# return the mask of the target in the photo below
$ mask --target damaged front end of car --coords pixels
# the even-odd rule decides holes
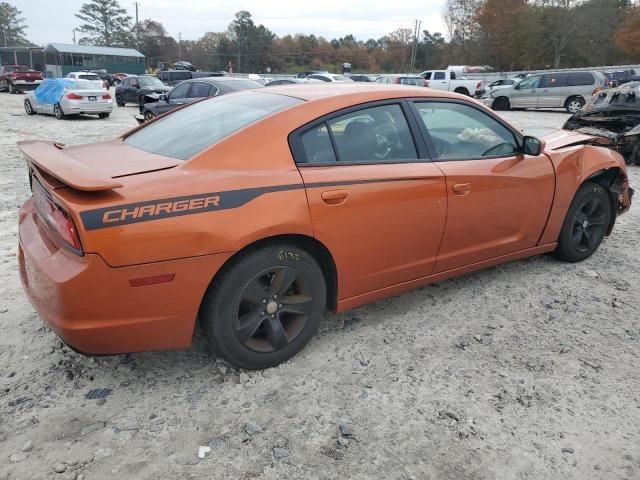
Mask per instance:
[[[623,156],[628,164],[640,165],[640,82],[631,82],[620,87],[600,91],[593,96],[588,104],[581,110],[573,115],[565,124],[563,128],[569,130],[574,130],[587,135],[591,135],[603,139],[601,145],[614,149]]]

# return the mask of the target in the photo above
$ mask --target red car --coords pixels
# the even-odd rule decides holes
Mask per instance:
[[[0,68],[0,92],[5,90],[11,93],[16,93],[34,89],[38,87],[44,78],[44,74],[41,72],[29,69],[29,67],[22,65],[5,65]]]

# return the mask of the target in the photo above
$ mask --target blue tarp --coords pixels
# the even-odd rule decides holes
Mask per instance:
[[[76,82],[74,79],[60,78],[47,78],[35,89],[34,94],[38,102],[46,104],[55,104],[59,102],[66,88],[72,88]]]

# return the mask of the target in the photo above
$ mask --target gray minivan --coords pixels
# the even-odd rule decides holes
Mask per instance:
[[[604,74],[597,71],[573,71],[571,72],[552,72],[541,74],[533,74],[528,76],[520,82],[512,87],[498,90],[493,92],[485,99],[485,103],[495,110],[508,110],[512,108],[565,108],[570,114],[579,111],[586,102],[593,94],[597,88],[601,88],[608,84]]]

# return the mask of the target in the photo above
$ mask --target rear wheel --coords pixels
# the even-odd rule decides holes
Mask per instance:
[[[462,94],[463,95],[470,96],[470,95],[469,91],[465,88],[459,87],[454,90],[454,93]]]
[[[54,115],[56,119],[61,120],[65,118],[66,116],[63,111],[60,105],[61,104],[55,104],[54,107]]]
[[[577,192],[567,213],[558,241],[558,245],[554,253],[555,256],[565,261],[574,262],[582,261],[592,255],[603,241],[611,219],[611,202],[608,194],[602,186],[591,182],[583,184]]]
[[[102,113],[100,113],[98,114],[99,118],[104,119],[109,117],[110,115],[110,113],[106,112]]]
[[[502,111],[506,111],[510,110],[510,102],[508,98],[503,96],[502,96],[495,99],[492,104],[492,108],[493,110]]]
[[[12,94],[17,94],[18,92],[17,88],[15,87],[13,83],[9,82],[8,85],[8,92]]]
[[[326,287],[323,273],[315,259],[306,251],[292,244],[276,243],[242,254],[226,267],[209,289],[200,308],[199,318],[206,336],[213,350],[237,366],[249,369],[267,368],[286,361],[300,351],[317,331],[326,303]]]
[[[574,97],[570,97],[565,103],[565,108],[568,112],[573,114],[577,112],[584,106],[585,102],[585,101],[582,97],[578,97],[576,96]]]
[[[28,99],[25,99],[24,104],[25,112],[26,110],[27,115],[35,115],[37,112],[33,109],[32,105]]]
[[[115,97],[117,106],[121,107],[125,106],[125,103],[122,96],[120,94],[116,94],[116,96]]]

